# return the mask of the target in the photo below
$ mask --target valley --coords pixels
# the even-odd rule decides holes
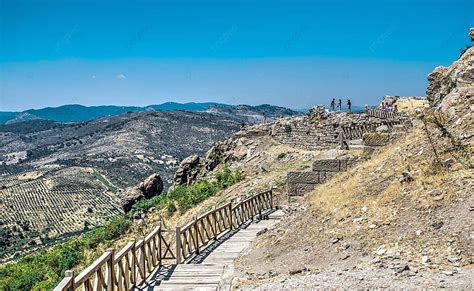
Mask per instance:
[[[248,115],[261,117],[253,118],[253,122],[260,122],[264,119],[258,109],[244,116],[231,111],[225,114],[191,111],[153,111],[133,112],[82,122],[63,123],[44,120],[33,120],[0,126],[0,218],[3,237],[1,256],[6,260],[14,254],[19,255],[99,225],[123,212],[120,203],[124,191],[154,173],[159,173],[164,182],[166,190],[171,183],[174,173],[181,160],[192,154],[202,155],[217,142],[226,139],[239,130],[243,122],[249,122]],[[298,114],[290,110],[282,114]],[[267,112],[269,118],[275,116]]]

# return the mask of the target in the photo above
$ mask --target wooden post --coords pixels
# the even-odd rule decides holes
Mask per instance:
[[[136,287],[137,283],[137,264],[136,259],[137,261],[136,250],[136,240],[135,240],[131,250],[132,255],[131,262],[131,273],[132,271],[131,285],[134,287]]]
[[[218,235],[217,232],[218,234],[217,227],[217,219],[216,206],[214,206],[214,211],[212,213],[213,228],[214,234],[214,240],[216,240]]]
[[[233,216],[232,205],[233,199],[232,199],[229,204],[229,218],[230,226],[230,230],[233,230]]]
[[[270,209],[273,209],[274,208],[273,199],[273,189],[270,189]],[[319,181],[319,173],[318,175],[318,183]]]
[[[162,240],[164,239],[162,235],[162,230],[161,223],[160,221],[160,226],[158,234],[158,266],[161,266],[162,264]]]
[[[197,221],[197,216],[193,217],[194,222],[193,225],[194,238],[195,248],[195,252],[198,256],[199,252],[199,231]]]
[[[139,261],[138,264],[139,264],[141,269],[143,272],[143,276],[142,281],[146,279],[146,268],[145,264],[146,256],[146,251],[145,238],[146,237],[142,236],[138,239],[143,242],[142,243],[140,247],[141,257],[138,257]]]
[[[69,286],[68,286],[66,290],[69,291],[73,291],[75,290],[74,281],[74,272],[72,270],[69,270],[65,271],[65,277],[69,277],[70,278],[70,282],[71,282]]]
[[[114,249],[112,248],[110,248],[106,250],[109,252],[110,252],[110,256],[108,260],[107,261],[107,266],[108,270],[107,275],[107,291],[113,291],[114,289],[115,282],[114,266]]]
[[[180,227],[176,227],[176,264],[180,264],[181,262],[181,234]]]
[[[254,220],[254,211],[255,207],[253,206],[255,206],[253,202],[253,199],[249,199],[251,200],[248,200],[249,212],[250,218],[253,223]]]

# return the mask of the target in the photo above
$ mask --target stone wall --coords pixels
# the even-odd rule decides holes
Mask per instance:
[[[308,192],[312,191],[316,185],[324,183],[338,172],[345,171],[359,161],[355,159],[325,159],[313,161],[313,171],[297,171],[287,173],[288,196],[301,196]]]
[[[313,162],[313,172],[334,172],[347,171],[347,169],[358,162],[358,160],[356,159],[321,159]]]
[[[333,148],[340,146],[344,141],[356,139],[362,139],[365,133],[375,132],[377,128],[383,125],[387,126],[390,130],[394,125],[398,125],[404,123],[404,116],[397,119],[378,118],[362,113],[346,114],[348,113],[326,113],[326,115],[316,117],[312,116],[308,116],[293,118],[285,118],[271,124],[270,134],[273,138],[282,143],[297,148],[309,150],[319,150]]]
[[[339,145],[339,133],[337,124],[324,124],[312,122],[308,117],[300,117],[298,118],[288,119],[274,124],[271,131],[272,137],[281,143],[289,145],[293,147],[309,150],[317,150],[335,147]]]

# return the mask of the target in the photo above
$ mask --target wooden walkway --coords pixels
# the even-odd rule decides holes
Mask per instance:
[[[118,251],[112,248],[103,253],[99,258],[77,275],[71,270],[67,270],[63,278],[53,291],[73,291],[77,289],[91,291],[135,290],[176,289],[193,289],[210,288],[214,290],[225,285],[226,274],[229,274],[229,266],[233,269],[233,262],[239,255],[256,237],[258,232],[274,224],[281,215],[281,211],[275,211],[272,188],[266,191],[230,202],[210,210],[182,226],[176,226],[174,238],[169,236],[169,230],[163,229],[160,222],[148,235],[137,238],[126,245]],[[165,265],[171,259],[175,261],[176,265]]]
[[[280,209],[269,214],[267,219],[246,223],[237,229],[229,231],[225,233],[185,264],[172,265],[159,267],[148,279],[145,285],[142,286],[137,290],[230,290],[231,286],[230,283],[232,278],[233,262],[256,238],[259,232],[269,228],[279,221],[283,213]]]

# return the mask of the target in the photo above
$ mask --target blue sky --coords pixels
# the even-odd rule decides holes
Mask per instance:
[[[244,1],[77,1],[44,1],[0,0],[0,111],[17,110],[74,103],[89,105],[111,104],[122,105],[146,105],[164,102],[215,101],[236,104],[242,103],[253,104],[268,103],[296,108],[303,108],[326,102],[332,96],[353,99],[355,104],[374,103],[384,95],[424,95],[427,83],[426,76],[436,65],[448,65],[457,58],[460,48],[469,44],[468,29],[474,25],[474,1],[449,0],[441,1]]]

